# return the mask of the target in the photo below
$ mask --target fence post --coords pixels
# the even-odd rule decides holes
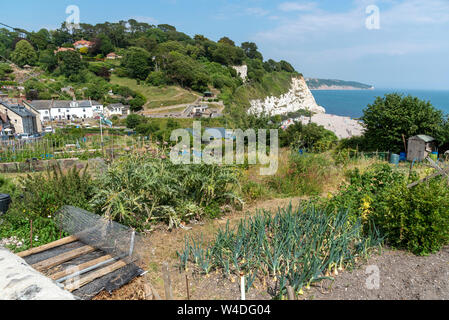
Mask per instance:
[[[162,267],[164,284],[165,290],[165,294],[166,300],[173,300],[173,295],[172,291],[171,280],[169,270],[169,266],[167,262],[164,262]]]

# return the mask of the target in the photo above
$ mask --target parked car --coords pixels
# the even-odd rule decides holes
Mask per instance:
[[[23,140],[27,140],[30,139],[30,135],[26,133],[22,134],[20,134],[19,137],[19,139]]]
[[[54,129],[50,126],[48,126],[44,128],[44,133],[54,133]]]

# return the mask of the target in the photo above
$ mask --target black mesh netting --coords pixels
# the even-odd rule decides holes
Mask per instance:
[[[107,253],[114,257],[124,260],[129,263],[132,262],[137,263],[141,261],[144,246],[140,235],[130,228],[109,220],[103,217],[75,207],[69,206],[65,206],[58,211],[57,219],[63,230],[69,234],[74,236],[84,243]]]
[[[24,259],[26,262],[32,265],[69,252],[87,245],[95,248],[96,250],[68,261],[46,271],[48,277],[60,271],[66,270],[109,255],[101,264],[82,270],[76,270],[81,273],[76,275],[78,279],[88,277],[100,269],[110,266],[120,260],[126,262],[125,266],[97,278],[73,291],[74,295],[82,299],[91,299],[100,292],[104,290],[111,292],[126,284],[139,275],[143,274],[143,270],[137,265],[142,265],[142,258],[145,248],[141,236],[132,229],[89,212],[72,206],[65,206],[58,211],[57,220],[63,230],[69,234],[76,237],[77,241],[32,255]],[[71,279],[69,274],[69,279],[61,278],[56,281],[65,284],[77,278]]]

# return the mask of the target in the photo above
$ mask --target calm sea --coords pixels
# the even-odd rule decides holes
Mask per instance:
[[[446,114],[449,114],[449,91],[404,90],[392,89],[378,89],[374,90],[323,90],[311,90],[314,96],[318,105],[323,106],[328,114],[332,114],[357,118],[363,116],[363,109],[374,102],[376,97],[380,96],[382,97],[386,94],[395,92],[402,93],[406,95],[410,94],[424,100],[427,100],[431,102],[433,106],[441,110]]]

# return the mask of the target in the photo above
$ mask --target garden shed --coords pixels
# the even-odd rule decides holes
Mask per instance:
[[[426,159],[431,153],[435,151],[436,147],[435,146],[435,139],[427,135],[419,135],[408,138],[408,146],[407,161],[422,161]]]

